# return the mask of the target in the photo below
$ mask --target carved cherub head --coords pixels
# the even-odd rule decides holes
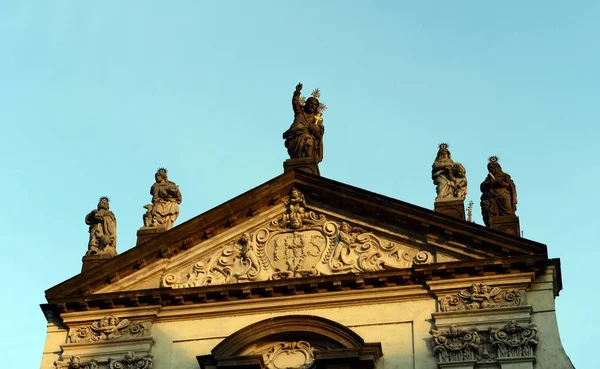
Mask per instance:
[[[130,364],[134,362],[136,358],[135,352],[129,351],[124,355],[124,359],[123,362]]]
[[[239,244],[243,246],[247,245],[251,241],[251,237],[249,233],[245,233],[240,237]]]
[[[487,293],[491,292],[492,288],[489,286],[483,283],[480,283],[479,286],[480,293]]]
[[[303,224],[302,220],[301,215],[296,214],[292,214],[292,215],[290,219],[290,227],[294,229],[299,229],[301,228]]]
[[[458,327],[455,325],[453,325],[449,327],[449,336],[457,336],[458,334]]]
[[[69,369],[79,369],[81,366],[81,361],[79,356],[72,356],[70,359],[69,365]]]
[[[511,320],[508,324],[505,325],[504,330],[510,332],[514,332],[518,330],[518,325],[515,320]]]
[[[116,325],[115,318],[111,316],[106,316],[102,318],[99,324],[99,328],[100,326],[101,328],[114,326]]]
[[[344,222],[342,222],[340,227],[340,231],[346,233],[350,233],[352,229],[350,225],[348,223]]]

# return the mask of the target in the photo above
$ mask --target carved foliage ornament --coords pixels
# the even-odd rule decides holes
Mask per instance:
[[[290,368],[307,369],[314,368],[314,356],[315,348],[313,348],[309,342],[303,341],[299,341],[295,342],[278,342],[268,349],[268,351],[261,350],[262,352],[253,354],[262,354],[267,369],[286,369]]]
[[[372,233],[344,222],[329,221],[324,215],[316,213],[307,209],[304,197],[300,191],[293,188],[290,195],[282,200],[288,210],[278,218],[251,233],[245,233],[238,239],[227,244],[211,255],[197,262],[190,272],[181,275],[167,274],[163,279],[163,285],[175,288],[181,288],[252,281],[274,280],[289,278],[384,270],[390,268],[407,268],[417,264],[427,264],[432,262],[432,255],[428,252],[409,249],[393,242],[385,242]]]
[[[71,343],[78,343],[130,338],[145,336],[149,334],[147,324],[149,323],[137,322],[131,322],[127,319],[120,319],[111,315],[94,322],[90,325],[71,329],[69,337]]]
[[[433,336],[433,348],[438,356],[438,362],[442,363],[447,362],[451,362],[477,360],[478,348],[481,342],[480,338],[476,330],[464,330],[458,329],[456,325],[452,325],[450,329],[445,331],[437,330],[432,330],[431,333]]]
[[[99,367],[97,361],[93,359],[86,362],[82,362],[79,356],[72,356],[68,362],[55,362],[54,364],[57,368],[62,369],[98,369]]]
[[[474,283],[469,289],[463,290],[456,294],[445,295],[439,299],[440,307],[441,311],[456,311],[478,309],[515,306],[520,306],[523,302],[523,293],[518,290],[504,290],[498,287],[491,287],[484,283]]]
[[[134,352],[130,351],[125,354],[124,359],[117,360],[113,359],[109,359],[109,369],[152,369],[152,360],[151,356],[145,357],[137,356]]]
[[[519,325],[514,320],[500,328],[490,328],[490,340],[492,344],[497,350],[497,355],[499,358],[518,357],[529,357],[534,356],[534,348],[537,344],[537,326],[534,324],[530,324],[523,326]]]

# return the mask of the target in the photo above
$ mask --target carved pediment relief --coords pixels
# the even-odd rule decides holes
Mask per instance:
[[[119,319],[118,317],[110,315],[92,323],[93,324],[71,328],[69,332],[69,343],[83,343],[121,339],[135,338],[150,335],[150,322],[132,322],[127,319]]]
[[[474,283],[470,288],[463,290],[458,293],[445,295],[439,299],[440,308],[443,312],[491,308],[503,307],[518,306],[523,304],[523,300],[524,292],[517,289],[508,290],[490,286],[485,283]]]
[[[356,273],[410,267],[414,264],[427,264],[432,262],[433,257],[429,252],[417,250],[380,237],[371,232],[343,221],[330,220],[325,215],[309,210],[306,206],[304,197],[297,189],[292,189],[291,195],[283,200],[287,211],[276,219],[245,233],[221,247],[211,254],[200,259],[189,269],[167,274],[163,277],[162,285],[176,288],[182,288],[233,283],[349,273]]]
[[[308,341],[286,341],[284,342],[278,342],[267,345],[261,349],[248,353],[251,355],[262,355],[266,369],[286,369],[290,368],[309,369],[314,368],[314,363],[315,359],[314,354],[316,350]]]

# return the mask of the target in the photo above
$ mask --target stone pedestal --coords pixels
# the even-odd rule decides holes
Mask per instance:
[[[283,162],[284,172],[292,171],[293,170],[297,170],[316,175],[320,175],[320,173],[316,159],[317,158],[298,158],[294,159],[289,159]]]
[[[84,256],[82,259],[82,269],[81,271],[82,273],[113,258],[113,256],[108,255],[104,254],[106,255],[94,255]]]
[[[521,237],[519,220],[518,216],[509,215],[511,216],[496,216],[490,217],[490,228],[510,234],[519,237]]]
[[[439,200],[434,203],[434,210],[437,212],[460,219],[465,220],[464,198],[453,198],[446,200]]]
[[[166,228],[164,226],[161,226],[157,227],[144,227],[140,228],[137,232],[137,239],[136,246],[141,244],[165,232]]]

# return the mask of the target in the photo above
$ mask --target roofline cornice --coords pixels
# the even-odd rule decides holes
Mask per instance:
[[[472,244],[474,248],[489,251],[499,255],[543,255],[547,257],[546,245],[525,239],[508,235],[479,225],[450,217],[406,202],[381,195],[322,177],[295,171],[289,171],[191,219],[158,236],[130,249],[116,257],[67,280],[49,289],[45,293],[48,301],[65,296],[88,295],[108,284],[113,283],[149,265],[197,246],[214,236],[228,230],[233,226],[265,211],[278,204],[283,196],[287,195],[292,186],[299,186],[312,201],[324,204],[330,203],[354,208],[357,214],[365,214],[383,224],[398,228],[403,228],[416,235],[427,233],[436,233],[446,239]]]

